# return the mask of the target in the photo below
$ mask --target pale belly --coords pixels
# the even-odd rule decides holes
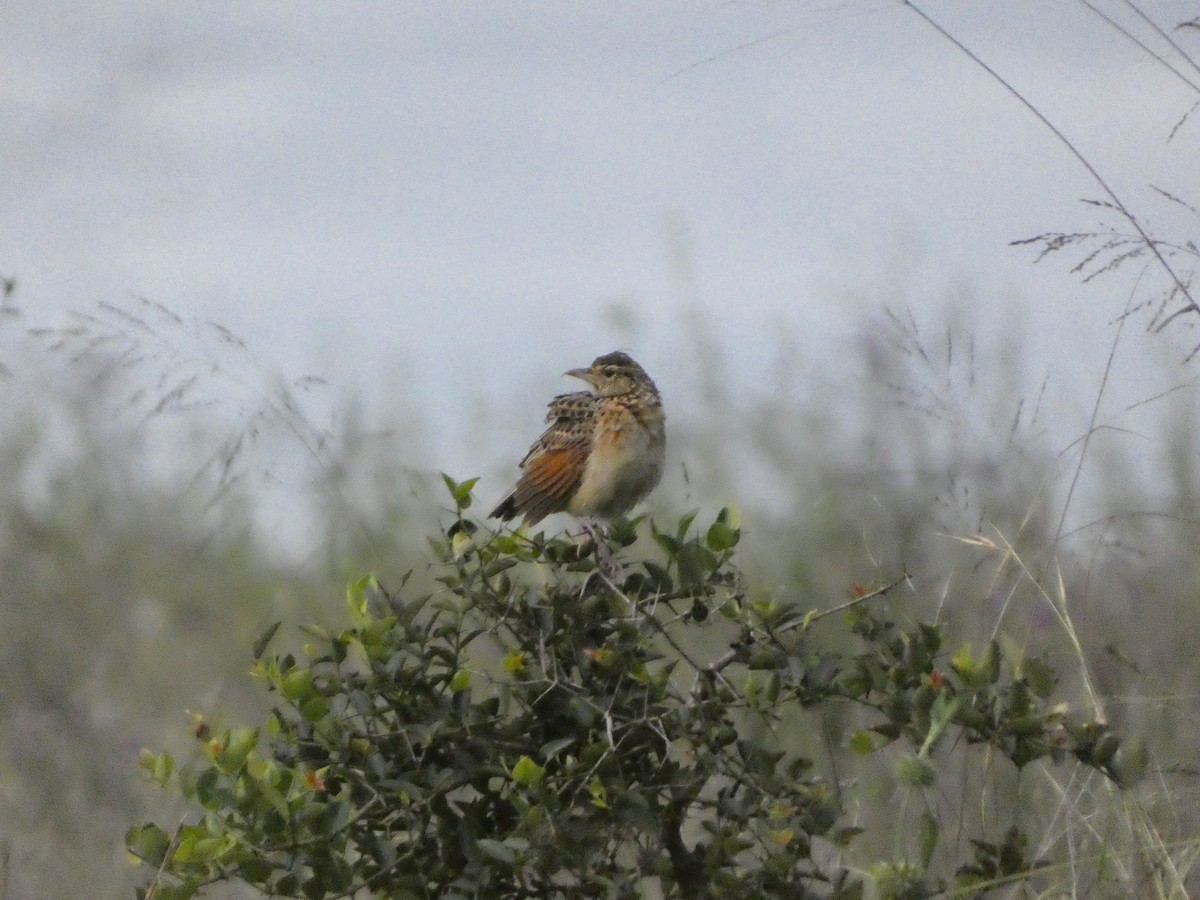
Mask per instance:
[[[575,516],[610,518],[627,512],[653,489],[661,477],[664,457],[664,442],[661,438],[655,441],[652,449],[648,433],[639,428],[622,432],[619,440],[608,445],[602,454],[594,449],[588,460],[580,486],[566,509]]]

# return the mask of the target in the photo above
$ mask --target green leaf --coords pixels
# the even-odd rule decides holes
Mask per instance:
[[[573,745],[576,740],[573,736],[548,742],[541,747],[539,751],[540,755],[547,759],[552,759],[556,756],[563,750]]]
[[[972,654],[972,646],[968,641],[950,658],[951,667],[963,680],[970,687],[977,690],[986,686],[990,681],[990,673],[988,669],[988,651],[985,650],[984,659],[976,660]],[[990,642],[989,647],[995,646],[995,642]]]
[[[300,706],[301,713],[305,720],[311,723],[315,723],[326,717],[328,714],[330,706],[329,701],[325,697],[318,695],[312,695],[302,702]]]
[[[486,838],[482,838],[477,841],[479,847],[485,854],[493,859],[511,866],[516,862],[516,855],[513,849],[502,841]]]
[[[515,783],[531,786],[538,784],[544,776],[546,770],[527,756],[522,756],[513,767],[511,775]]]
[[[928,732],[919,753],[922,757],[926,756],[948,725],[955,717],[963,704],[963,698],[959,696],[950,696],[944,693],[940,693],[935,697],[930,713],[930,723]]]
[[[676,532],[676,537],[678,541],[682,542],[686,536],[688,530],[691,526],[700,511],[698,508],[685,513],[680,519]]]
[[[293,669],[284,676],[281,686],[281,692],[286,699],[296,701],[304,697],[312,691],[313,674],[312,670],[302,667],[298,667]]]
[[[256,661],[261,658],[267,646],[281,625],[281,621],[276,621],[267,627],[255,640],[252,645],[252,659]]]
[[[796,833],[794,829],[788,828],[783,828],[779,829],[769,829],[767,833],[772,842],[782,847],[787,847],[794,840]]]
[[[907,754],[897,759],[895,768],[898,780],[906,787],[915,788],[928,788],[936,782],[937,773],[931,761],[928,758]]]
[[[217,789],[219,781],[219,773],[216,768],[208,768],[196,778],[194,788],[194,796],[197,802],[207,808],[211,808],[217,800]]]
[[[503,557],[493,561],[487,567],[484,573],[485,577],[491,578],[519,564],[520,560],[512,557]]]
[[[459,669],[452,677],[449,685],[450,689],[454,694],[469,689],[471,682],[471,673],[465,669]]]
[[[741,511],[739,507],[735,505],[728,505],[719,512],[716,521],[727,526],[734,531],[740,531],[742,520]]]
[[[520,553],[526,549],[526,544],[515,535],[510,533],[498,533],[492,540],[491,547],[502,557]]]
[[[765,697],[769,704],[775,705],[779,697],[781,688],[781,679],[778,671],[773,671],[768,675],[764,690]]]
[[[680,540],[669,534],[654,529],[652,532],[652,537],[656,543],[660,546],[668,558],[673,558],[677,555],[682,544]]]
[[[980,665],[983,676],[988,684],[995,684],[999,678],[1000,672],[1001,652],[998,642],[994,639],[989,642]]]
[[[353,625],[360,628],[365,626],[371,619],[368,600],[368,592],[378,588],[378,582],[374,575],[367,575],[350,583],[346,588],[345,604]]]
[[[680,548],[676,558],[680,580],[684,586],[694,590],[702,588],[708,574],[717,568],[718,562],[712,552],[696,543],[686,543]]]
[[[476,546],[473,538],[471,534],[464,530],[456,533],[451,539],[451,548],[454,559],[460,560],[473,550]]]
[[[636,527],[643,517],[638,517],[632,520],[621,517],[617,517],[608,523],[608,542],[610,546],[625,547],[632,545],[637,539]]]
[[[332,639],[328,631],[324,628],[318,625],[312,624],[301,624],[299,627],[302,632],[326,644],[330,643]]]
[[[922,869],[928,869],[931,860],[938,843],[940,832],[940,827],[936,818],[926,810],[921,816],[919,824],[919,843]]]
[[[220,834],[196,840],[190,847],[191,859],[185,861],[198,862],[209,862],[214,861],[224,856],[236,846],[237,841],[235,836],[230,834]]]
[[[1041,699],[1047,699],[1052,693],[1058,682],[1058,673],[1048,664],[1042,660],[1030,658],[1023,661],[1022,670],[1025,677],[1033,694]]]
[[[608,809],[607,796],[607,792],[604,783],[596,776],[589,784],[589,791],[592,805],[600,809]]]
[[[735,547],[740,539],[740,533],[723,522],[717,521],[710,526],[705,535],[705,542],[709,550],[720,553]]]
[[[151,751],[144,749],[139,752],[138,765],[149,773],[151,778],[160,785],[165,785],[171,776],[174,766],[173,758],[167,753],[156,754]]]
[[[226,733],[222,748],[215,756],[215,761],[223,772],[230,773],[242,767],[250,753],[256,748],[259,736],[259,728],[239,728]]]
[[[226,854],[236,846],[236,838],[230,834],[211,834],[204,825],[187,825],[181,827],[173,856],[174,862],[194,864],[211,862]]]
[[[445,473],[440,473],[459,511],[468,509],[472,502],[472,490],[480,478],[474,477],[462,482],[457,482]]]
[[[642,564],[653,581],[656,590],[666,593],[673,591],[673,581],[667,569],[652,561],[646,560]]]
[[[860,729],[854,732],[849,743],[850,748],[856,755],[867,755],[875,751],[874,742],[869,732]]]
[[[170,840],[164,831],[157,825],[150,823],[129,829],[126,833],[125,840],[127,850],[142,860],[148,865],[157,867],[161,864],[169,848]]]
[[[1144,776],[1149,764],[1149,757],[1145,739],[1141,734],[1134,734],[1122,743],[1113,760],[1112,768],[1115,779],[1121,788],[1133,788]]]

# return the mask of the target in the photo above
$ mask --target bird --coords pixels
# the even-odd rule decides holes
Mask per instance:
[[[589,520],[621,517],[651,492],[662,476],[666,444],[665,416],[658,388],[642,367],[626,352],[617,351],[597,357],[589,367],[568,370],[565,375],[586,381],[591,390],[556,395],[549,403],[546,421],[549,425],[518,465],[522,472],[515,486],[501,500],[488,517],[508,521],[522,515],[524,524],[531,527],[550,514],[565,511],[579,518],[590,533]]]

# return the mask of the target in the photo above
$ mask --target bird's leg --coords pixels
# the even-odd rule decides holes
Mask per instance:
[[[604,524],[588,518],[580,519],[582,529],[595,549],[595,553],[598,567],[602,574],[614,583],[619,583],[624,580],[623,569],[607,544],[608,530]]]

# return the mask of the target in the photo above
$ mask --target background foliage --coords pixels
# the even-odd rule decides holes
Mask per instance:
[[[957,725],[935,746],[933,787],[920,760],[927,725],[881,748],[860,734],[879,723],[848,702],[788,706],[771,739],[812,763],[805,775],[840,790],[836,828],[862,828],[843,856],[821,857],[821,866],[882,861],[866,884],[948,880],[982,853],[1052,863],[1037,875],[1054,883],[1169,895],[1190,883],[1195,834],[1194,773],[1186,761],[1198,735],[1184,701],[1196,687],[1186,648],[1196,643],[1188,607],[1194,594],[1195,420],[1187,404],[1171,410],[1155,441],[1174,461],[1147,491],[1118,453],[1092,451],[1087,462],[1107,489],[1091,494],[1083,528],[1059,540],[1057,509],[1071,471],[1048,447],[1049,436],[1022,396],[978,395],[977,384],[1012,385],[1007,350],[980,345],[970,364],[937,349],[903,312],[870,325],[854,388],[835,414],[790,386],[810,376],[785,342],[778,349],[779,388],[732,397],[701,328],[691,366],[703,402],[672,406],[672,443],[687,450],[654,498],[655,519],[664,523],[699,505],[701,522],[712,522],[723,497],[744,497],[739,578],[752,601],[827,610],[907,572],[878,611],[902,634],[925,622],[939,634],[938,671],[953,681],[955,654],[970,642],[970,662],[1011,680],[1043,661],[1060,674],[1051,709],[1066,722],[1108,721],[1150,773],[1125,791],[1093,767],[1065,769],[1042,756],[1018,772],[992,742],[965,748]],[[94,376],[110,358],[95,352],[65,366],[61,347],[32,344],[10,327],[6,365],[14,426],[4,444],[3,529],[5,672],[3,754],[4,886],[10,896],[122,896],[146,878],[127,860],[123,834],[132,823],[156,820],[169,840],[190,809],[138,778],[141,748],[202,767],[213,765],[209,746],[191,735],[200,716],[216,741],[262,719],[272,702],[247,674],[250,645],[271,621],[289,623],[275,641],[295,642],[294,623],[318,622],[333,636],[364,627],[329,601],[366,570],[407,599],[444,589],[442,550],[426,545],[427,523],[443,516],[440,479],[395,478],[396,462],[424,452],[412,423],[381,431],[349,419],[314,433],[320,462],[282,478],[268,460],[285,458],[309,395],[239,369],[234,404],[153,412],[158,394],[139,407],[128,391],[137,370]],[[282,487],[304,496],[321,528],[283,553],[255,519],[256,500]],[[816,627],[821,652],[849,661],[888,642],[833,625],[836,616]],[[720,658],[732,639],[716,603],[707,624],[694,623],[697,660]],[[628,557],[664,564],[664,549],[644,533]],[[1104,730],[1083,757],[1103,769],[1114,746]],[[932,820],[941,827],[925,870],[921,827]],[[196,335],[151,319],[152,328],[187,346]],[[24,388],[36,380],[53,392],[54,402],[37,402]],[[634,629],[626,653],[663,639]],[[1088,734],[1067,732],[1061,750],[1087,748]],[[170,438],[191,422],[193,452]],[[1022,824],[1029,843],[1007,841],[1013,823]],[[527,439],[514,412],[510,444]],[[712,409],[722,409],[729,427],[714,429]],[[242,896],[231,886],[217,886],[208,896]],[[864,447],[859,426],[876,424]],[[482,482],[502,486],[508,471]],[[313,663],[299,645],[292,658]]]

